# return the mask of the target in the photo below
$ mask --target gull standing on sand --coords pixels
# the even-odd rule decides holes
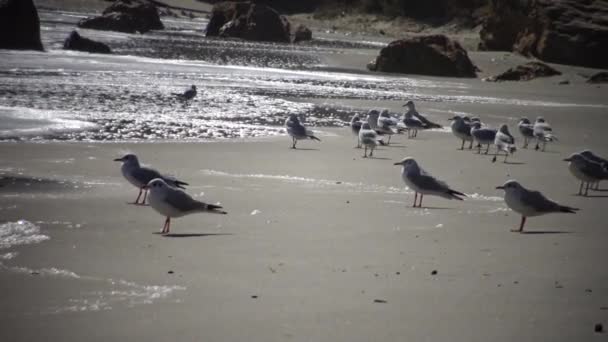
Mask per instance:
[[[581,155],[590,160],[600,164],[604,166],[605,169],[608,169],[608,160],[605,159],[593,153],[593,152],[589,150],[585,150],[579,153],[581,154]],[[595,185],[595,190],[599,190],[599,183],[601,182],[597,181]]]
[[[390,116],[389,112],[385,108],[380,114],[377,120],[377,129],[383,134],[388,135],[387,144],[390,144],[390,141],[393,134],[397,133],[396,128],[398,120]]]
[[[503,162],[506,163],[507,157],[512,154],[516,151],[515,140],[513,136],[510,133],[506,124],[502,124],[497,132],[495,137],[494,144],[496,147],[496,152],[491,162],[496,162],[497,157],[500,152],[505,152],[505,158]]]
[[[313,140],[322,141],[316,137],[312,131],[308,129],[303,125],[300,122],[296,114],[290,114],[289,118],[285,121],[285,125],[287,132],[292,138],[292,149],[296,149],[296,145],[298,140],[304,140],[309,139]]]
[[[408,131],[408,138],[417,136],[417,132],[421,129],[425,129],[442,128],[442,126],[429,120],[424,116],[419,113],[416,109],[413,101],[408,101],[402,106],[409,108],[405,115],[404,122],[405,126],[409,129],[413,129],[414,133],[411,137]],[[410,122],[411,128],[408,125],[408,119]],[[419,121],[420,125],[417,125]],[[414,119],[414,121],[410,120]]]
[[[171,93],[176,96],[180,99],[185,100],[189,100],[193,98],[197,95],[197,90],[195,85],[192,85],[191,87],[182,93]]]
[[[535,138],[534,133],[534,125],[530,123],[530,119],[524,117],[519,120],[518,127],[519,131],[524,139],[524,143],[522,147],[524,149],[528,147],[528,143],[530,139],[531,140]]]
[[[547,142],[557,141],[557,137],[553,135],[552,129],[550,125],[546,121],[543,117],[538,117],[533,127],[533,134],[536,139],[536,143],[535,150],[539,150],[539,143],[542,142],[542,150],[544,153]]]
[[[580,209],[561,205],[547,198],[540,192],[526,189],[515,180],[509,180],[502,186],[495,187],[505,191],[504,199],[508,207],[522,216],[522,217],[519,229],[511,230],[515,232],[523,232],[524,227],[527,217],[532,217],[552,213],[574,213]]]
[[[163,175],[155,169],[140,166],[137,156],[133,154],[128,154],[120,158],[115,159],[113,161],[122,162],[121,171],[124,177],[133,185],[139,189],[139,193],[137,199],[133,204],[139,205],[137,204],[145,205],[147,194],[147,190],[144,189],[147,184],[152,180],[158,178],[162,179],[170,186],[184,189],[184,186],[189,184],[170,176]],[[142,194],[144,190],[144,197],[141,203],[138,202]]]
[[[380,142],[378,139],[378,136],[375,130],[373,130],[368,122],[364,122],[361,127],[359,134],[359,139],[360,143],[364,146],[364,154],[363,159],[368,157],[367,153],[368,147],[370,150],[369,157],[373,157],[373,152],[374,150]]]
[[[470,142],[469,149],[472,149],[473,139],[471,132],[471,125],[466,121],[464,117],[456,115],[452,118],[448,119],[448,120],[452,121],[451,126],[452,133],[459,139],[462,140],[462,144],[460,150],[464,149],[465,140],[466,141]]]
[[[600,164],[584,157],[582,154],[575,153],[563,160],[569,162],[569,170],[581,183],[579,189],[578,195],[582,195],[587,196],[591,184],[597,183],[599,181],[608,179],[608,169],[605,164]],[[586,183],[584,194],[583,192],[583,188]]]
[[[418,207],[421,207],[424,194],[439,196],[448,199],[464,200],[459,196],[467,196],[463,193],[450,189],[447,184],[435,178],[420,168],[417,162],[412,157],[406,157],[401,161],[393,164],[402,166],[402,179],[409,188],[415,191],[415,197],[413,207],[416,207],[416,203],[419,192],[420,194],[420,199]]]
[[[356,136],[357,140],[357,144],[356,148],[361,148],[361,142],[359,136],[359,131],[361,130],[362,124],[359,114],[355,114],[352,118],[350,122],[350,126],[352,134]]]
[[[157,212],[166,217],[165,223],[160,234],[166,234],[170,232],[170,223],[171,218],[175,218],[195,213],[201,213],[205,212],[219,214],[227,214],[227,212],[223,211],[221,206],[211,204],[207,204],[196,200],[182,190],[170,187],[163,179],[158,178],[149,182],[146,187],[150,192],[149,198],[150,206]]]
[[[486,149],[485,154],[488,154],[490,145],[494,143],[497,135],[497,130],[485,127],[482,127],[481,122],[474,122],[471,128],[470,132],[473,139],[477,142],[478,154],[480,154],[482,145],[487,145]]]

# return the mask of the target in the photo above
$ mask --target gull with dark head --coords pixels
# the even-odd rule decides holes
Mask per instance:
[[[405,125],[408,129],[408,138],[417,136],[418,130],[427,129],[441,128],[442,126],[429,120],[429,119],[419,113],[416,109],[415,105],[413,101],[407,101],[403,106],[408,108],[408,111],[405,113],[403,121]],[[413,130],[413,134],[410,133],[411,130]]]
[[[186,90],[182,93],[171,93],[180,99],[185,100],[189,100],[193,98],[197,95],[197,89],[195,85],[192,85],[191,87]]]
[[[452,189],[445,183],[435,178],[421,168],[415,160],[411,157],[407,157],[402,160],[393,164],[402,166],[401,176],[406,185],[415,192],[415,195],[413,207],[421,207],[424,194],[436,196],[448,199],[464,200],[461,198],[467,196],[463,193]],[[416,205],[419,192],[420,194],[420,200],[418,205]]]
[[[543,117],[538,117],[533,127],[533,134],[536,139],[536,143],[535,150],[539,150],[540,148],[539,144],[542,143],[542,150],[544,153],[547,142],[557,141],[557,137],[553,133],[552,127],[549,125]]]
[[[579,153],[574,153],[563,160],[569,162],[569,170],[574,177],[581,181],[578,194],[579,195],[587,196],[589,191],[590,185],[608,179],[608,167],[604,164],[597,163],[585,157]],[[583,187],[585,187],[584,194],[583,191]]]
[[[137,204],[145,205],[147,193],[144,188],[151,180],[158,178],[162,179],[169,185],[173,187],[184,188],[183,186],[188,184],[171,176],[163,175],[157,170],[150,168],[141,166],[136,155],[132,154],[128,154],[120,158],[115,159],[113,161],[122,162],[121,171],[122,175],[133,185],[139,189],[139,193],[137,199],[133,204],[139,205]],[[144,193],[144,197],[141,203],[139,201],[143,191]]]
[[[360,118],[359,114],[355,114],[352,118],[350,122],[351,133],[357,137],[357,144],[356,148],[361,148],[361,142],[359,138],[359,132],[362,126],[362,122]]]
[[[580,209],[561,205],[547,198],[541,193],[537,191],[529,190],[525,188],[515,180],[509,180],[501,186],[496,187],[496,189],[500,189],[505,191],[504,199],[508,207],[522,216],[519,229],[511,230],[515,232],[523,232],[524,227],[527,217],[532,217],[552,213],[574,213]]]
[[[522,147],[523,148],[527,148],[528,146],[528,142],[533,139],[535,138],[534,133],[534,126],[530,121],[528,118],[522,117],[524,118],[521,118],[518,124],[518,128],[520,133],[524,139],[524,143]]]
[[[496,162],[497,156],[500,152],[505,152],[505,158],[503,162],[507,163],[506,162],[508,156],[516,151],[515,140],[513,136],[510,133],[506,124],[502,124],[497,132],[495,137],[494,144],[496,148],[496,152],[491,162]]]
[[[292,137],[292,149],[296,149],[296,145],[298,140],[304,140],[309,139],[313,140],[322,141],[316,137],[312,131],[308,129],[303,125],[300,122],[296,114],[291,114],[285,122],[285,126],[288,134]]]
[[[227,212],[223,211],[221,206],[205,203],[194,199],[182,190],[174,188],[168,185],[163,179],[158,178],[149,182],[146,186],[150,193],[149,198],[150,206],[157,212],[166,217],[165,223],[160,234],[166,234],[170,232],[171,218],[181,217],[189,214],[202,213],[227,214]]]
[[[448,120],[452,121],[451,126],[452,133],[459,139],[462,140],[462,144],[460,150],[463,150],[465,142],[469,141],[469,149],[472,149],[473,142],[473,138],[471,134],[471,128],[470,121],[459,115],[456,115]]]

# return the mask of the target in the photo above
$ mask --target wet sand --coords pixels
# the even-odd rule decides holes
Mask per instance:
[[[363,159],[347,129],[321,129],[322,143],[300,142],[298,151],[289,149],[289,138],[281,137],[202,143],[79,144],[75,143],[0,143],[4,174],[21,172],[20,176],[68,181],[63,189],[40,181],[33,192],[20,181],[0,188],[3,222],[23,219],[37,223],[50,239],[39,244],[11,247],[19,256],[2,262],[10,271],[0,272],[2,299],[2,339],[14,341],[57,339],[67,341],[132,339],[154,341],[176,340],[325,341],[401,340],[510,341],[597,339],[592,326],[607,319],[608,277],[602,266],[607,257],[606,192],[596,192],[589,198],[574,196],[578,186],[560,159],[579,147],[576,137],[560,125],[562,143],[550,146],[546,153],[520,149],[510,164],[491,163],[489,157],[455,149],[459,143],[447,132],[421,132],[414,141],[403,135],[393,137],[394,145],[377,150],[375,159]],[[118,164],[110,161],[128,151],[137,153],[143,161],[189,182],[188,192],[213,203],[219,202],[230,212],[228,216],[195,215],[173,220],[172,238],[158,235],[164,219],[150,208],[128,205],[138,192],[121,178]],[[582,209],[577,215],[551,215],[528,220],[529,234],[510,233],[520,218],[507,210],[494,187],[512,177],[556,200]],[[411,209],[412,193],[404,188],[394,162],[405,156],[415,156],[426,170],[473,197],[461,202],[425,196],[424,209]],[[596,140],[587,145],[605,156],[608,152],[605,141]],[[595,128],[583,123],[579,128],[591,135]],[[137,284],[130,288],[119,281]],[[14,270],[24,264],[29,270]]]

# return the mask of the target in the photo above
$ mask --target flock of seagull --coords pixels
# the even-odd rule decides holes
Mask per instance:
[[[145,205],[147,197],[150,206],[166,218],[161,234],[170,234],[171,218],[202,212],[221,214],[227,214],[220,205],[208,204],[194,199],[183,190],[188,184],[173,177],[162,174],[154,169],[141,166],[136,155],[128,154],[114,161],[122,162],[121,171],[126,180],[140,190],[134,204]],[[363,158],[373,157],[374,151],[378,145],[389,145],[392,135],[407,132],[408,139],[414,139],[421,130],[441,128],[440,124],[435,123],[419,113],[411,100],[403,106],[408,108],[401,120],[391,116],[388,110],[370,109],[364,121],[358,113],[353,116],[350,122],[351,131],[357,138],[357,148],[364,148]],[[485,144],[484,154],[488,154],[492,145],[496,148],[491,162],[496,161],[498,155],[504,153],[505,157],[504,161],[517,150],[514,139],[505,123],[497,130],[483,124],[479,118],[456,115],[450,119],[452,134],[461,141],[460,151],[464,149],[465,143],[469,142],[468,148],[472,149],[475,142],[479,155]],[[574,213],[580,209],[559,204],[549,199],[539,192],[527,189],[515,180],[510,180],[495,188],[505,191],[504,200],[509,208],[522,216],[519,228],[512,231],[522,232],[527,218],[552,213]],[[401,175],[404,182],[415,194],[413,207],[421,207],[424,195],[437,196],[448,199],[462,200],[466,195],[449,187],[446,183],[434,177],[420,166],[414,158],[408,157],[394,164],[402,167]],[[587,196],[590,188],[598,190],[600,181],[608,179],[608,161],[587,150],[580,152],[574,154],[563,160],[569,162],[569,170],[580,182],[579,195]],[[518,124],[518,128],[524,140],[522,148],[527,148],[530,141],[536,141],[535,150],[545,151],[546,144],[557,140],[550,125],[540,116],[533,125],[528,118],[521,118]],[[312,140],[321,141],[312,130],[305,127],[296,114],[292,114],[285,120],[285,128],[292,141],[291,149],[296,149],[297,142],[301,140]],[[182,94],[175,94],[179,99],[189,100],[196,96],[196,88],[194,85]],[[142,192],[144,197],[140,203]]]

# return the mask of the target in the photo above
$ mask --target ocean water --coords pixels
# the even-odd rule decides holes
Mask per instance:
[[[334,61],[346,56],[364,61],[375,55],[384,42],[363,40],[320,37],[309,44],[281,44],[246,42],[203,38],[206,19],[164,19],[167,30],[142,35],[80,29],[82,35],[108,43],[114,50],[114,55],[101,55],[61,50],[63,40],[85,14],[41,11],[41,29],[46,52],[0,50],[0,140],[134,141],[223,139],[284,134],[282,126],[286,115],[297,113],[311,126],[345,126],[354,113],[365,113],[377,100],[443,102],[461,104],[485,104],[498,106],[605,107],[601,104],[573,102],[558,98],[546,98],[524,95],[515,97],[494,92],[491,86],[476,80],[465,80],[399,76],[373,73],[342,66]],[[172,93],[181,92],[192,84],[198,85],[199,93],[193,101],[181,102]],[[448,116],[430,110],[430,116]]]

